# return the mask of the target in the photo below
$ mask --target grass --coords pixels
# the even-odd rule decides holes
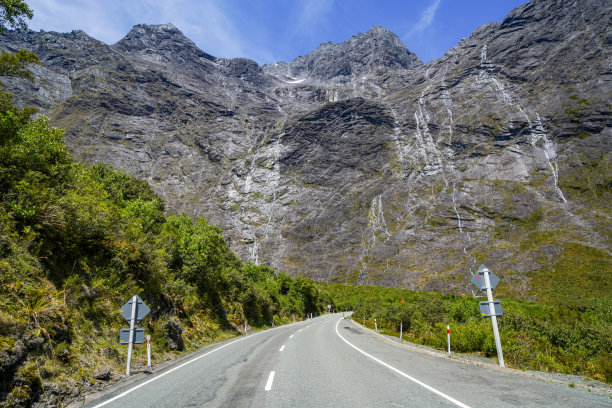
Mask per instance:
[[[557,258],[552,268],[533,272],[530,280],[532,287],[531,294],[537,297],[541,302],[549,304],[562,304],[576,309],[597,308],[602,301],[612,301],[612,283],[607,277],[612,269],[612,257],[602,250],[575,243],[568,243],[563,246],[563,251]]]

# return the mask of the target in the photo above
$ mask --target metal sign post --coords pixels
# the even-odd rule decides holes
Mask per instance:
[[[121,329],[119,340],[119,344],[128,344],[128,351],[126,372],[126,376],[130,376],[130,367],[133,348],[133,344],[142,344],[144,341],[144,329],[135,328],[135,325],[141,321],[150,311],[149,307],[135,294],[130,300],[123,305],[119,312],[130,325],[129,329]]]
[[[502,316],[501,302],[493,300],[492,291],[501,280],[494,274],[483,264],[479,268],[477,274],[473,276],[472,281],[476,286],[487,294],[487,302],[480,302],[481,314],[482,318],[491,317],[497,351],[499,364],[501,367],[505,367],[502,349],[497,322],[497,316]]]
[[[489,304],[489,310],[491,317],[497,351],[499,363],[500,367],[505,367],[501,343],[499,333],[497,322],[497,317],[495,313],[494,303],[489,275],[490,271],[485,267],[484,275],[487,297]]]
[[[130,328],[128,347],[127,363],[126,372],[126,376],[130,376],[130,370],[131,360],[133,348],[134,335],[134,331],[136,319],[137,297],[135,294],[132,299],[131,311]]]

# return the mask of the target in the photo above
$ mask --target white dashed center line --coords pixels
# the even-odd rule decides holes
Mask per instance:
[[[268,378],[265,388],[265,391],[270,391],[272,387],[273,379],[274,379],[275,371],[271,371]]]
[[[284,350],[285,346],[284,344],[280,349],[279,351],[282,352]]]
[[[289,339],[293,338],[294,335],[291,335],[289,338],[291,338]]]

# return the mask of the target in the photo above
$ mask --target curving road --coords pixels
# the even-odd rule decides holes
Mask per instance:
[[[543,381],[514,374],[508,371],[490,369],[420,353],[383,341],[349,320],[335,314],[272,329],[222,343],[137,383],[127,386],[88,403],[87,407],[299,407],[592,407],[612,407],[610,395]]]

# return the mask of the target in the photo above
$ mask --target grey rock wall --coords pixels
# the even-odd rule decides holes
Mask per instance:
[[[13,32],[1,40],[3,49],[30,49],[40,56],[43,67],[32,67],[34,82],[3,79],[21,104],[37,106],[67,132],[65,137],[75,159],[85,162],[105,161],[151,183],[172,212],[185,211],[222,227],[231,246],[244,258],[295,275],[304,273],[316,279],[448,291],[464,291],[477,264],[488,259],[521,295],[529,292],[529,278],[540,269],[551,266],[568,241],[610,253],[610,147],[612,120],[611,3],[604,1],[536,1],[514,9],[504,21],[484,25],[437,60],[424,64],[391,32],[377,26],[340,44],[328,43],[293,61],[260,67],[249,59],[219,59],[201,51],[173,25],[136,26],[117,44],[108,46],[82,33]]]

